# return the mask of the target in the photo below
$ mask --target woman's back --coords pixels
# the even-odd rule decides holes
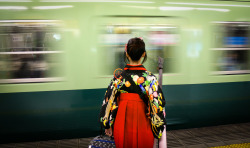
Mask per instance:
[[[145,44],[140,38],[134,38],[129,41],[127,46],[128,48],[125,53],[130,63],[125,66],[124,70],[118,71],[118,75],[114,75],[114,77],[111,81],[106,91],[103,103],[104,108],[101,113],[101,117],[100,120],[102,124],[106,129],[105,131],[107,135],[112,135],[114,132],[114,136],[116,147],[121,148],[135,148],[139,147],[146,148],[153,148],[154,138],[160,138],[164,129],[165,121],[164,108],[165,104],[165,100],[163,94],[156,78],[152,73],[146,70],[142,64],[136,64],[140,62],[142,57],[146,56],[145,48]]]

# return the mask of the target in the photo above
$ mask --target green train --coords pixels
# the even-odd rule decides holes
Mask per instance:
[[[218,0],[173,0],[87,0],[1,0],[0,6],[0,129],[1,143],[24,141],[45,140],[96,136],[100,129],[98,121],[98,116],[104,94],[116,68],[123,68],[124,64],[123,59],[124,46],[130,37],[142,37],[146,44],[148,59],[144,66],[157,75],[158,57],[164,58],[163,81],[163,91],[166,98],[166,108],[167,130],[244,122],[250,122],[250,19],[249,15],[250,9],[250,2],[242,0],[232,0],[228,1]]]

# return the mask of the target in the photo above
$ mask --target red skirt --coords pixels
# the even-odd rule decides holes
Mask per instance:
[[[118,110],[114,125],[114,136],[115,144],[117,148],[153,148],[154,140],[153,134],[151,128],[150,120],[146,117],[145,110],[146,107],[144,102],[142,100],[138,94],[134,93],[121,93],[118,106]]]

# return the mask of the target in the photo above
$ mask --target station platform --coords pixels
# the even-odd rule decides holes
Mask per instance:
[[[205,127],[198,128],[186,129],[167,131],[167,148],[211,148],[209,147],[218,148],[250,148],[250,123],[240,123],[238,124],[221,125],[217,126]],[[67,139],[58,140],[42,141],[19,143],[0,144],[0,148],[88,148],[89,143],[94,137],[88,137],[90,138]]]

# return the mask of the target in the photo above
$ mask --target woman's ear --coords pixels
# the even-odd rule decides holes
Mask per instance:
[[[145,51],[142,55],[142,57],[145,57],[146,53]]]
[[[129,56],[127,52],[126,51],[126,56],[129,60]]]

